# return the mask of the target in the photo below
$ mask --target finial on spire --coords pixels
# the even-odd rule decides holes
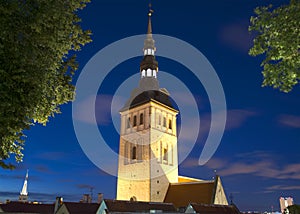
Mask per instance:
[[[149,11],[148,15],[149,17],[152,16],[153,11],[154,12],[152,8],[152,5],[151,0],[150,0],[149,5]]]
[[[154,11],[153,12],[151,1],[150,1],[149,5],[148,20],[148,27],[147,34],[152,34],[152,30],[151,17]]]

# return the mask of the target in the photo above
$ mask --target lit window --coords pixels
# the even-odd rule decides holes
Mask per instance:
[[[144,70],[142,70],[142,77],[145,77],[146,73],[146,71]]]
[[[152,70],[151,69],[147,69],[147,77],[151,77],[152,75]]]
[[[135,150],[137,150],[135,145],[132,149],[132,159],[135,160],[136,160],[137,155],[137,151]]]
[[[142,120],[144,120],[144,116],[142,112],[140,115],[140,125],[142,125],[144,121]]]
[[[153,70],[153,76],[156,78],[157,77],[156,72],[157,71]]]
[[[134,128],[137,124],[137,119],[136,114],[133,119],[133,126]]]

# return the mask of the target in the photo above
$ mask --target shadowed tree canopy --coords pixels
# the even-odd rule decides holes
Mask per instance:
[[[11,155],[15,156],[16,161],[21,161],[23,156],[22,152],[24,141],[24,136],[23,131],[36,123],[40,123],[45,125],[49,118],[60,112],[59,106],[73,100],[75,87],[71,83],[74,72],[77,68],[76,57],[73,53],[80,50],[82,46],[91,41],[91,32],[82,30],[77,12],[85,7],[89,0],[2,0],[0,7],[0,166],[4,168],[13,168],[13,165],[6,162]]]
[[[265,58],[260,65],[263,67],[263,86],[272,86],[279,89],[280,91],[287,92],[291,91],[293,87],[297,84],[300,78],[300,0],[291,0],[288,5],[284,5],[274,9],[271,5],[267,7],[259,7],[255,9],[255,16],[251,17],[250,21],[251,23],[249,30],[255,33],[254,44],[248,53],[254,57],[261,54],[265,54]]]

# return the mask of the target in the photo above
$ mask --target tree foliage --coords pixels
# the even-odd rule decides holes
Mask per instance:
[[[49,118],[60,112],[59,106],[69,101],[73,101],[75,88],[72,84],[72,76],[77,68],[76,57],[73,51],[79,51],[83,45],[91,41],[89,30],[84,31],[80,25],[80,19],[76,12],[85,7],[89,0],[1,0],[0,11],[0,166],[4,168],[11,168],[14,166],[6,162],[11,155],[15,156],[16,161],[21,161],[23,156],[22,151],[24,144],[24,136],[23,131],[36,123],[40,123],[45,125]]]
[[[253,56],[265,54],[265,58],[260,65],[263,67],[263,86],[272,86],[279,89],[280,91],[287,92],[291,91],[293,87],[297,84],[300,78],[300,0],[291,0],[289,4],[273,9],[272,5],[265,7],[259,7],[255,9],[255,16],[251,17],[250,21],[251,23],[249,30],[256,33],[256,37],[254,39],[254,44],[248,53]]]
[[[289,206],[287,208],[285,208],[289,211],[284,213],[295,214],[300,214],[300,205],[295,205],[297,204]]]

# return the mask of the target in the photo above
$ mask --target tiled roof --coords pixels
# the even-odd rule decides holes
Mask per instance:
[[[148,212],[151,210],[159,210],[165,212],[172,212],[176,211],[176,210],[173,204],[169,203],[149,202],[128,201],[117,200],[104,200],[106,205],[109,212]]]
[[[240,214],[240,213],[237,207],[233,205],[217,205],[199,204],[192,203],[190,204],[196,212],[196,213],[203,214],[221,214],[219,213],[226,214]]]
[[[100,205],[101,204],[95,203],[87,203],[69,202],[65,202],[62,204],[64,204],[69,212],[69,213],[74,214],[72,213],[77,214],[95,214],[98,209]]]
[[[204,181],[202,182],[194,182],[180,183],[170,184],[167,192],[165,198],[164,202],[171,203],[173,203],[175,207],[185,207],[189,204],[192,203],[196,203],[213,204],[212,200],[215,188],[215,182],[213,181]]]
[[[36,204],[32,203],[16,202],[11,202],[4,204],[0,204],[0,210],[1,208],[4,212],[13,213],[37,213],[46,214],[50,213],[53,214],[54,210],[54,204]]]

